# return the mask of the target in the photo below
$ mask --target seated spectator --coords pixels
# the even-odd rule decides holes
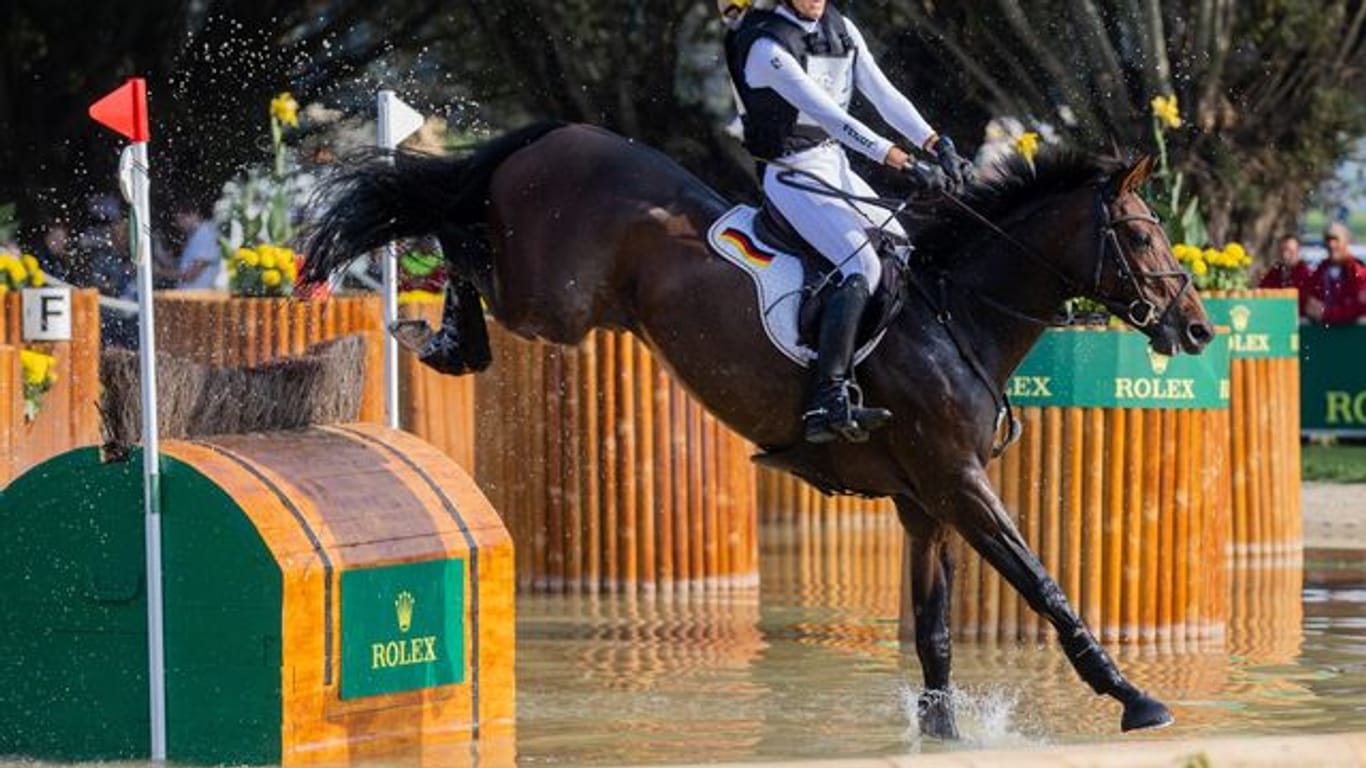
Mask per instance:
[[[212,221],[205,218],[205,212],[196,203],[183,201],[176,206],[174,213],[175,225],[186,238],[176,265],[178,272],[177,287],[184,289],[212,289],[216,287],[217,278],[222,266],[222,258],[218,242],[218,232]]]
[[[1324,239],[1329,255],[1314,272],[1311,279],[1311,293],[1305,304],[1305,315],[1312,321],[1326,325],[1344,325],[1366,321],[1366,266],[1352,257],[1349,251],[1350,232],[1344,224],[1335,221],[1325,232]]]
[[[1312,290],[1313,269],[1301,259],[1300,243],[1296,235],[1285,235],[1280,239],[1278,259],[1263,275],[1258,284],[1259,288],[1275,289],[1294,288],[1298,290],[1300,315],[1304,315],[1306,303]]]

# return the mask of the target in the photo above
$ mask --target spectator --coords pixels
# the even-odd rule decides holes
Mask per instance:
[[[1306,303],[1312,290],[1313,269],[1301,259],[1300,242],[1296,236],[1288,234],[1280,238],[1278,259],[1259,280],[1258,287],[1272,289],[1295,288],[1299,295],[1299,310],[1302,317],[1304,315]]]
[[[1314,272],[1311,279],[1311,294],[1305,304],[1305,314],[1310,320],[1326,325],[1346,325],[1366,320],[1366,266],[1352,257],[1349,251],[1350,232],[1344,224],[1335,221],[1325,230],[1324,239],[1329,255]]]
[[[205,211],[196,203],[181,201],[174,210],[174,221],[176,226],[185,237],[184,245],[176,262],[177,276],[177,287],[184,289],[215,289],[219,271],[222,267],[222,258],[218,243],[218,233],[212,221],[205,218]]]

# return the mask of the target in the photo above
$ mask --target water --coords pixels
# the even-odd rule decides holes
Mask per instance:
[[[1093,742],[1119,738],[1120,706],[1085,689],[1052,645],[956,643],[954,662],[963,742],[947,744],[919,737],[914,715],[920,672],[915,656],[899,652],[894,589],[859,590],[851,580],[817,585],[785,578],[784,553],[764,550],[764,586],[757,592],[718,599],[526,596],[519,599],[518,761],[530,765],[611,764],[885,756],[970,748],[999,748]],[[1225,643],[1179,653],[1125,648],[1116,655],[1129,678],[1170,705],[1178,721],[1170,728],[1125,739],[1320,733],[1359,729],[1366,716],[1366,557],[1346,556],[1318,565],[1310,552],[1309,584],[1298,601],[1298,573],[1263,574],[1244,583],[1257,600],[1235,600],[1236,616]],[[1267,583],[1292,586],[1279,601]]]
[[[858,564],[831,551],[815,557],[809,542],[765,532],[761,589],[718,598],[662,598],[523,595],[518,598],[518,719],[515,745],[501,741],[483,750],[481,765],[504,765],[514,752],[523,765],[598,765],[885,756],[979,748],[1005,748],[1118,740],[1119,705],[1088,693],[1051,644],[955,643],[954,667],[963,742],[950,744],[919,737],[914,716],[920,671],[914,655],[902,656],[897,639],[896,547]],[[1319,733],[1360,729],[1366,721],[1366,552],[1310,553],[1301,590],[1300,571],[1261,571],[1235,578],[1234,618],[1225,644],[1178,653],[1124,647],[1116,655],[1130,679],[1171,705],[1178,722],[1169,729],[1123,739]],[[150,763],[120,763],[127,768],[154,768]],[[56,768],[52,763],[22,763],[31,768]]]

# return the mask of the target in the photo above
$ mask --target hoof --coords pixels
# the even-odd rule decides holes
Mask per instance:
[[[1136,730],[1163,728],[1174,723],[1174,718],[1169,710],[1164,704],[1145,694],[1140,694],[1124,704],[1124,711],[1122,719],[1122,730],[1126,732]]]
[[[390,324],[389,330],[400,346],[412,353],[420,353],[431,341],[435,334],[426,320],[418,319],[395,320]]]
[[[959,740],[959,736],[951,696],[945,691],[931,691],[919,696],[917,703],[918,724],[921,735],[943,740]]]

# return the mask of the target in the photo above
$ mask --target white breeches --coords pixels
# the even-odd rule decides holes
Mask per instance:
[[[878,256],[866,233],[867,229],[881,227],[888,233],[905,238],[904,230],[887,209],[797,189],[777,179],[783,168],[767,165],[763,182],[765,195],[808,243],[839,268],[843,275],[863,274],[872,290],[877,288],[881,275],[881,266]],[[852,171],[845,151],[838,144],[829,143],[782,158],[782,164],[817,176],[838,189],[857,196],[868,197],[877,195],[864,180]],[[798,173],[795,180],[807,186],[822,186],[814,180]]]

